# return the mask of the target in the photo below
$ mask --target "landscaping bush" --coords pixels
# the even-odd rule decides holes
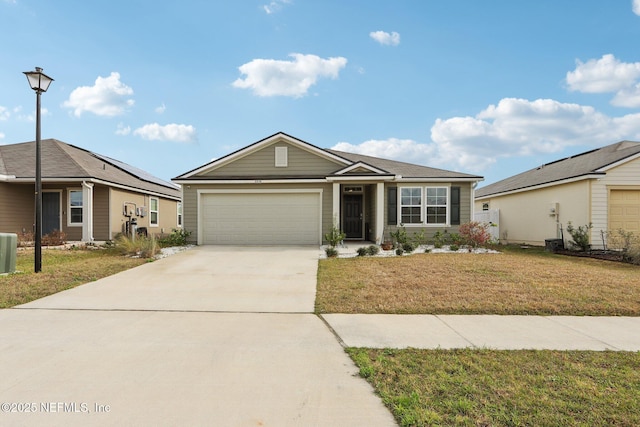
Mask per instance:
[[[328,257],[330,258],[337,257],[338,253],[338,250],[334,247],[333,246],[325,248],[325,252],[327,256]]]
[[[446,229],[442,232],[443,231],[437,230],[433,237],[433,243],[434,247],[438,249],[443,247],[444,245],[449,243],[450,239],[450,237]]]
[[[404,242],[406,243],[402,244],[402,248],[405,252],[410,253],[412,253],[415,249],[415,245],[410,242]]]
[[[142,258],[151,258],[160,252],[160,247],[157,243],[156,239],[153,234],[149,237],[143,236],[138,236],[134,239],[121,234],[116,237],[114,244],[114,250],[124,255],[131,256],[138,256]]]
[[[361,247],[357,249],[357,252],[358,256],[364,256],[369,255],[369,252],[367,247]]]
[[[157,239],[157,243],[162,247],[184,246],[187,245],[187,239],[192,233],[183,229],[172,229],[171,234]]]
[[[473,248],[484,247],[489,244],[492,238],[489,230],[490,224],[484,224],[476,221],[472,221],[459,226],[460,242]]]
[[[336,246],[342,242],[346,236],[346,233],[343,232],[338,228],[334,224],[328,234],[327,232],[324,237],[331,247],[335,247]]]
[[[379,253],[380,249],[380,247],[376,245],[369,245],[367,249],[367,254],[373,256],[377,255]]]
[[[406,243],[407,243],[409,239],[405,228],[402,224],[395,232],[391,232],[390,234],[394,241],[396,248],[400,248],[401,247]]]
[[[573,239],[573,240],[569,242],[572,248],[576,248],[582,251],[588,251],[590,248],[590,241],[589,237],[590,231],[593,227],[591,223],[588,225],[580,226],[576,228],[572,225],[571,221],[569,221],[566,229]]]

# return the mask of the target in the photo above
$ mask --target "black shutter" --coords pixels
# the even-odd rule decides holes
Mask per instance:
[[[460,187],[451,187],[451,199],[450,203],[451,211],[451,215],[450,217],[452,225],[460,225]]]
[[[388,187],[387,200],[387,225],[397,225],[397,187]]]

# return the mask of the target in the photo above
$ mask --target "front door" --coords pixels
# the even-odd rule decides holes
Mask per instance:
[[[343,231],[346,235],[346,239],[360,239],[364,238],[363,233],[363,198],[362,194],[355,194],[351,195],[343,195]]]
[[[42,235],[46,235],[55,230],[60,230],[61,227],[60,222],[60,193],[56,192],[42,192]]]

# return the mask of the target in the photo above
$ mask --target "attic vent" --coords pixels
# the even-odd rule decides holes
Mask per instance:
[[[287,167],[288,165],[288,152],[287,147],[275,147],[275,167]]]

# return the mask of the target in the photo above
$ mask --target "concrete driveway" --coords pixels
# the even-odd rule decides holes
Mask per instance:
[[[203,246],[13,309],[0,310],[0,425],[205,425],[228,426],[392,426],[395,421],[363,379],[324,322],[312,313],[317,269],[317,248],[259,248]]]

